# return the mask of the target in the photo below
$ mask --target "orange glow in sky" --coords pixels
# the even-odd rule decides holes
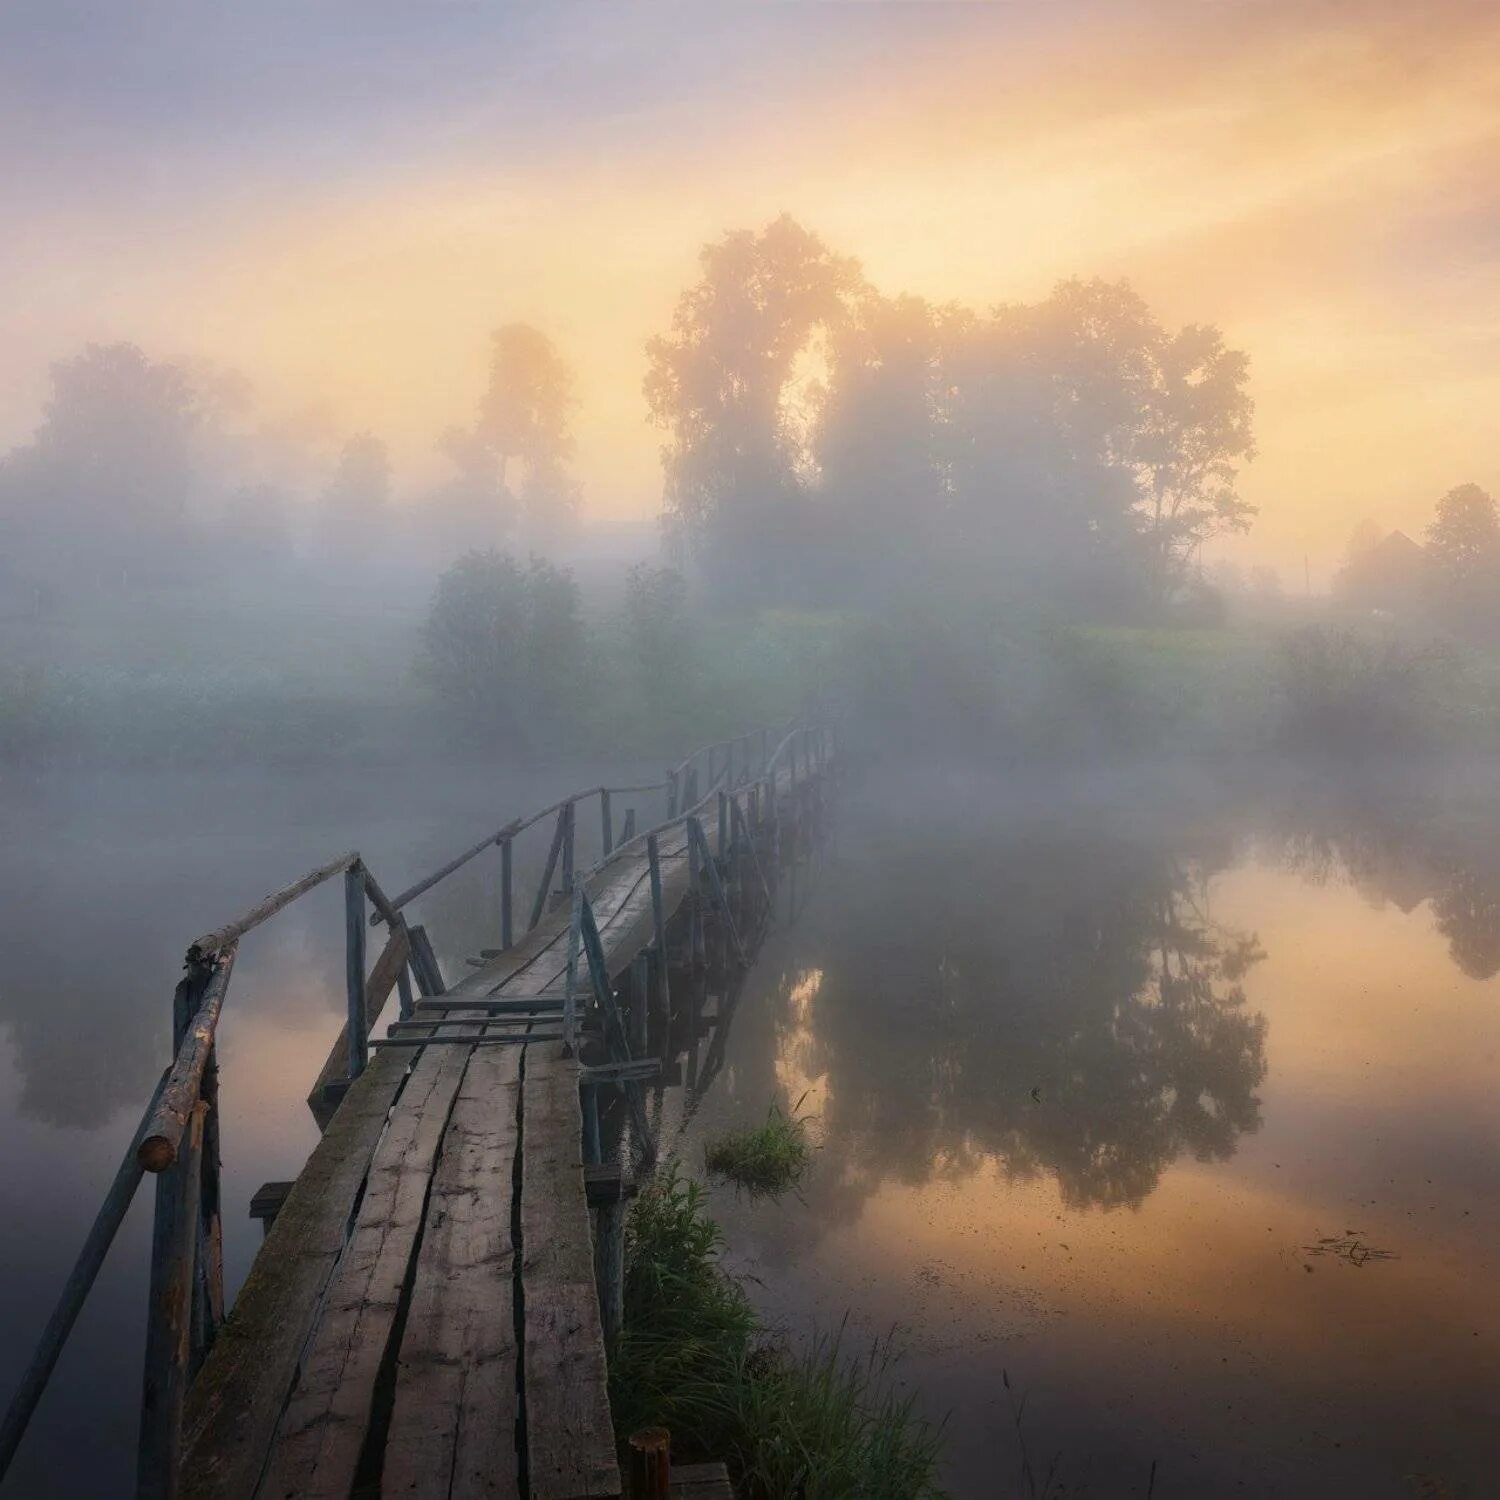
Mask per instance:
[[[568,9],[569,25],[527,12],[525,100],[506,70],[506,36],[492,36],[493,67],[450,95],[440,71],[399,70],[363,116],[318,126],[316,76],[303,81],[302,113],[277,134],[276,95],[227,134],[196,139],[193,110],[212,120],[213,98],[178,100],[181,118],[80,128],[64,161],[35,160],[44,112],[32,99],[0,106],[0,166],[11,166],[17,232],[0,254],[10,313],[0,359],[0,443],[25,437],[44,397],[46,364],[87,340],[131,337],[161,357],[205,357],[247,373],[268,417],[316,405],[342,429],[372,428],[391,441],[400,477],[414,485],[432,476],[436,433],[473,413],[491,327],[519,317],[543,325],[579,369],[579,472],[594,516],[650,516],[659,504],[658,440],[640,394],[644,340],[664,327],[704,240],[787,210],[862,263],[878,287],[982,305],[1037,297],[1063,275],[1128,276],[1167,322],[1211,321],[1251,354],[1259,453],[1242,486],[1262,515],[1237,554],[1325,577],[1361,517],[1420,533],[1437,494],[1468,479],[1500,490],[1500,12],[1490,6],[1062,4],[1034,25],[1014,7],[756,7],[742,12]]]

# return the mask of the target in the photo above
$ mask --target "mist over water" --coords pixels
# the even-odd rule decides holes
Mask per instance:
[[[833,726],[840,755],[824,838],[785,871],[757,963],[683,1031],[653,1114],[689,1176],[716,1131],[800,1111],[819,1147],[798,1193],[768,1202],[710,1186],[730,1265],[790,1347],[839,1326],[851,1359],[894,1330],[895,1378],[942,1433],[939,1480],[954,1497],[1488,1495],[1500,1466],[1495,1280],[1500,1239],[1500,484],[1494,428],[1497,17],[1492,7],[1447,0],[1415,18],[1375,4],[1336,17],[1290,4],[531,10],[328,6],[247,18],[18,6],[0,24],[0,261],[13,294],[0,359],[0,1114],[11,1146],[0,1187],[0,1397],[14,1384],[168,1054],[172,995],[187,944],[301,873],[355,848],[391,894],[513,819],[584,787],[656,782],[694,746],[795,722]],[[319,1136],[305,1101],[346,1007],[340,894],[329,884],[246,939],[221,1028],[226,1288],[232,1298],[262,1241],[247,1205],[261,1183],[295,1178]],[[136,1444],[150,1211],[140,1195],[3,1489],[6,1497],[127,1493]],[[493,849],[414,904],[449,975],[500,937]],[[524,906],[549,847],[541,824],[514,846]],[[660,790],[615,800],[643,829],[669,812]],[[592,818],[579,825],[579,869],[603,853]]]

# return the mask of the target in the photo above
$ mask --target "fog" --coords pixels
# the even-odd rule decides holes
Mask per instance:
[[[190,937],[348,847],[394,891],[489,831],[579,787],[653,780],[695,746],[791,720],[835,726],[839,777],[819,839],[795,854],[761,960],[716,1002],[713,1063],[689,1083],[656,1109],[690,1170],[710,1128],[806,1107],[821,1149],[804,1197],[769,1209],[716,1193],[732,1263],[775,1317],[880,1338],[915,1305],[913,1408],[946,1429],[938,1475],[952,1495],[1464,1494],[1500,1461],[1473,1392],[1491,1390],[1495,1318],[1466,1291],[1462,1266],[1494,1270],[1493,1027],[1500,946],[1500,484],[1491,274],[1493,72],[1474,62],[1494,20],[1455,3],[1420,40],[1447,93],[1408,76],[1409,24],[1381,5],[1340,29],[1278,5],[1192,20],[1182,7],[1061,7],[1043,23],[906,6],[728,20],[645,7],[637,23],[579,8],[576,36],[524,8],[490,24],[380,7],[363,40],[272,8],[262,36],[161,11],[129,25],[118,67],[40,8],[3,23],[29,76],[2,121],[59,128],[3,141],[19,225],[0,379],[1,1110],[22,1150],[10,1181],[1,1251],[11,1381],[166,1053],[173,987]],[[231,1293],[259,1243],[242,1210],[260,1182],[295,1176],[317,1136],[302,1101],[344,1005],[336,896],[326,892],[244,954],[222,1037]],[[4,1493],[113,1494],[131,1464],[147,1225],[138,1209]],[[494,940],[494,871],[474,867],[422,911],[446,965]],[[1297,148],[1268,125],[1256,83],[1320,55],[1333,101]],[[1021,82],[977,159],[949,111],[988,96],[972,69],[1011,50],[1059,96]],[[1381,1252],[1354,1289],[1322,1260],[1342,1235]],[[1432,165],[1436,197],[1412,208],[1392,138]],[[1409,1356],[1419,1432],[1372,1370]],[[407,53],[452,70],[454,99],[414,81]],[[1151,58],[1178,21],[1191,85]],[[1117,45],[1141,68],[1133,87],[1094,74]],[[1377,246],[1337,217],[1405,216]],[[790,142],[748,67],[807,128]],[[516,847],[528,880],[545,858],[545,828]],[[130,204],[108,177],[159,169]],[[1027,1429],[1010,1378],[1042,1393]],[[513,97],[493,99],[508,44]],[[1259,1446],[1225,1413],[1254,1410]]]

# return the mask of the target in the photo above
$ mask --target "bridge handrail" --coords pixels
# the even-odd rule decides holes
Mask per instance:
[[[225,1317],[221,1258],[203,1249],[221,1242],[216,1036],[241,938],[302,897],[342,873],[345,889],[347,1078],[351,1083],[366,1067],[371,1005],[377,1012],[398,987],[403,1020],[413,1015],[412,975],[427,993],[436,967],[422,927],[408,927],[402,909],[487,848],[499,844],[503,860],[502,945],[511,947],[511,843],[520,833],[556,813],[552,845],[533,905],[529,931],[539,923],[560,857],[564,890],[574,890],[644,842],[649,853],[659,944],[663,941],[657,839],[679,825],[688,825],[694,865],[700,846],[710,877],[717,876],[698,814],[719,799],[721,858],[730,801],[743,827],[738,801],[726,795],[751,781],[768,792],[772,817],[781,755],[790,751],[790,781],[797,783],[796,741],[803,739],[805,775],[831,743],[831,730],[792,727],[771,752],[768,727],[698,749],[658,783],[586,788],[506,825],[393,899],[387,897],[357,851],[348,851],[267,896],[237,918],[193,940],[173,1000],[174,1059],[158,1083],[0,1425],[0,1476],[2,1481],[143,1177],[154,1175],[157,1194],[139,1464],[142,1492],[173,1494],[185,1391]],[[604,858],[578,878],[572,868],[576,804],[595,796],[601,798]],[[613,836],[611,796],[665,790],[669,792],[669,817],[637,834],[631,808],[618,845]],[[368,923],[389,925],[390,937],[372,969],[365,971],[366,900],[376,908]],[[702,797],[697,796],[699,758],[727,748],[725,763]],[[761,737],[761,772],[750,778],[748,745]],[[746,745],[745,764],[735,776],[733,750]]]
[[[463,852],[435,871],[404,890],[389,903],[398,912],[407,905],[489,848],[514,838],[541,821],[567,807],[597,796],[607,799],[613,796],[645,793],[669,789],[671,782],[665,781],[619,786],[601,786],[586,788],[572,793],[525,817],[514,819]],[[378,911],[371,919],[372,926],[389,919],[387,914]]]

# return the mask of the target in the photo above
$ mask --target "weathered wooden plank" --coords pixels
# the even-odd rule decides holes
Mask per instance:
[[[548,1045],[527,1049],[522,1094],[522,1184],[520,1202],[527,1456],[531,1500],[596,1500],[621,1494],[607,1397],[605,1355],[594,1284],[590,1229],[581,1158],[577,1065]]]
[[[421,1053],[375,1152],[353,1229],[333,1274],[294,1389],[280,1420],[259,1495],[272,1500],[347,1500],[371,1420],[375,1388],[422,1223],[429,1182],[447,1121],[470,1055],[467,1048],[445,1046]]]
[[[187,1398],[180,1494],[188,1500],[240,1500],[254,1492],[287,1393],[296,1377],[299,1357],[333,1267],[343,1247],[356,1200],[410,1060],[393,1054],[377,1057],[353,1085],[281,1207],[226,1322]]]
[[[516,1368],[518,1359],[514,1309],[513,1179],[518,1139],[519,1052],[490,1050],[471,1059],[450,1120],[428,1210],[399,1356],[393,1409],[386,1442],[381,1494],[411,1500],[500,1500],[519,1495]]]

